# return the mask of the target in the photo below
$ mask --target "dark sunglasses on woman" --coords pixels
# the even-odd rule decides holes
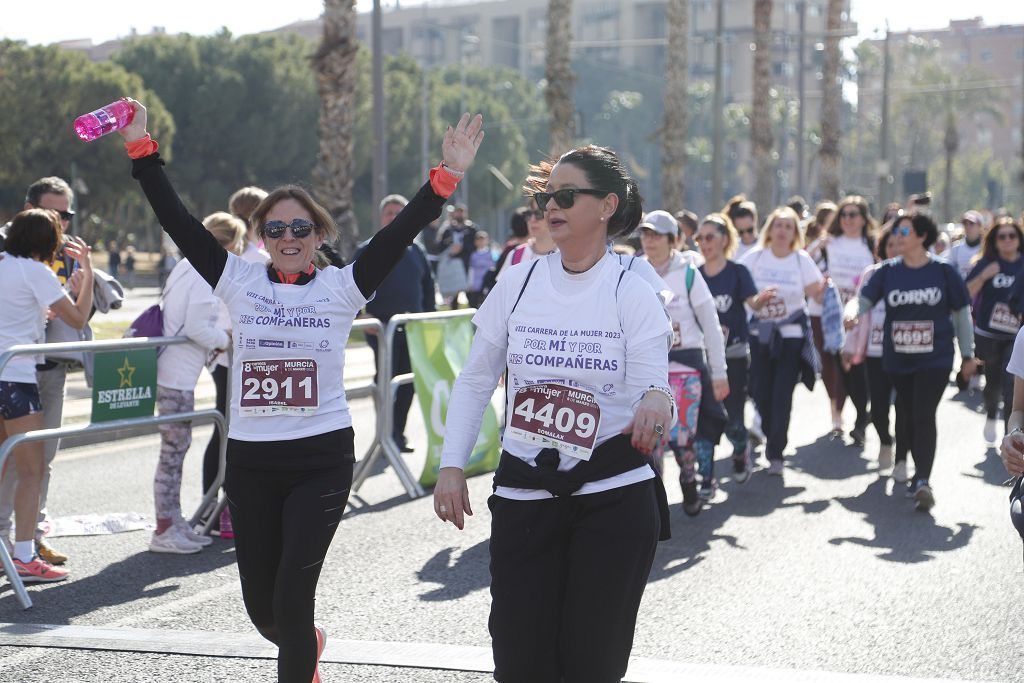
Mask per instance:
[[[546,210],[549,202],[553,197],[558,207],[564,209],[568,209],[573,207],[576,194],[584,194],[596,196],[603,198],[611,193],[606,191],[587,188],[566,188],[550,192],[538,192],[534,194],[535,201],[540,210]]]

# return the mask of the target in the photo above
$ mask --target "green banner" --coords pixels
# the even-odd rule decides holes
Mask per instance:
[[[95,423],[127,418],[150,416],[154,415],[157,375],[157,364],[156,349],[148,349],[98,353],[94,354],[94,371],[91,421]]]
[[[431,321],[411,321],[405,325],[416,393],[422,409],[428,437],[427,456],[420,482],[422,486],[433,486],[437,480],[449,400],[454,382],[469,354],[474,329],[469,316]],[[497,418],[494,408],[489,404],[485,411],[479,435],[465,471],[467,476],[493,471],[497,466],[501,450]]]

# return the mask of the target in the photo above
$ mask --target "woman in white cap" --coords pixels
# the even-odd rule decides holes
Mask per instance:
[[[672,295],[666,307],[672,323],[673,337],[668,356],[670,363],[678,364],[698,373],[701,391],[695,424],[685,424],[682,418],[679,427],[682,432],[676,439],[668,439],[665,445],[673,452],[680,467],[679,479],[682,490],[684,512],[692,517],[700,513],[702,504],[711,500],[717,488],[714,472],[714,450],[725,429],[727,417],[721,402],[729,393],[724,344],[714,299],[690,252],[680,252],[675,248],[678,238],[675,218],[667,212],[658,210],[646,214],[638,229],[645,258],[666,283]],[[700,473],[699,493],[696,476]]]

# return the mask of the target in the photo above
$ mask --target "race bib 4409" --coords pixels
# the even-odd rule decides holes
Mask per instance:
[[[263,416],[289,414],[297,415],[312,414],[319,406],[318,397],[317,364],[313,359],[275,359],[271,360],[244,360],[241,364],[242,375],[241,379],[240,414],[251,416]]]
[[[545,447],[552,447],[567,455],[584,460],[589,460],[594,450],[602,413],[592,393],[580,389],[549,383],[529,386],[519,390],[515,395],[512,412],[506,434],[520,441]]]

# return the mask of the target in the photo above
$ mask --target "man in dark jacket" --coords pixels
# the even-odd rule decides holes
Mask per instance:
[[[432,272],[422,248],[412,243],[394,268],[377,289],[374,299],[366,305],[366,312],[386,325],[394,315],[405,313],[430,312],[435,311],[435,290]],[[394,408],[393,436],[402,452],[412,452],[404,433],[414,394],[413,384],[405,384],[397,389]],[[388,378],[412,371],[404,327],[399,327],[394,338],[392,371]],[[380,227],[386,227],[409,201],[404,196],[393,194],[384,198],[380,205]],[[366,334],[366,340],[373,350],[376,361],[379,341],[376,334]],[[363,242],[356,254],[357,259],[365,247]]]

